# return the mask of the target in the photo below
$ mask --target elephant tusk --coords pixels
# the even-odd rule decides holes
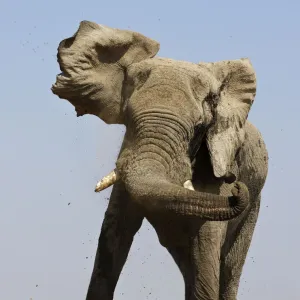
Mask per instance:
[[[192,183],[191,180],[186,180],[188,181],[184,182],[183,187],[184,185],[184,188],[191,190],[195,191],[194,190],[194,188]]]
[[[95,192],[99,192],[109,187],[119,180],[119,175],[117,169],[114,169],[113,171],[108,174],[108,175],[104,177],[99,181],[98,182],[95,188]]]

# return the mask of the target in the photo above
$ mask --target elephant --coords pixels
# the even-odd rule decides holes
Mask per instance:
[[[261,134],[247,119],[256,94],[256,75],[250,60],[246,58],[211,63],[207,62],[194,63],[155,56],[161,45],[154,40],[134,31],[113,28],[88,21],[81,21],[77,33],[59,43],[57,58],[61,71],[51,89],[55,95],[70,102],[79,116],[89,114],[97,116],[107,124],[123,124],[126,128],[124,139],[116,163],[116,169],[96,185],[96,192],[113,184],[108,207],[103,221],[92,273],[86,297],[87,300],[111,300],[134,238],[144,219],[148,220],[155,230],[160,244],[167,249],[183,276],[186,300],[236,300],[240,278],[259,213],[261,194],[268,172],[268,153]]]

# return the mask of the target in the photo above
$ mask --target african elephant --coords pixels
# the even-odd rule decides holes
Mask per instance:
[[[116,170],[101,183],[107,186],[115,182],[103,223],[93,270],[86,300],[107,300],[112,299],[119,276],[125,262],[135,234],[145,218],[152,224],[162,245],[167,248],[182,273],[185,285],[185,299],[236,300],[240,277],[259,212],[261,192],[266,179],[268,166],[268,154],[260,133],[247,119],[256,91],[256,81],[255,72],[249,60],[245,59],[198,64],[155,57],[159,49],[159,43],[136,32],[111,28],[83,20],[74,36],[64,40],[59,44],[57,56],[61,71],[52,87],[53,93],[68,101],[74,106],[78,116],[89,114],[95,115],[108,124],[124,124],[126,128],[125,136],[116,164]]]

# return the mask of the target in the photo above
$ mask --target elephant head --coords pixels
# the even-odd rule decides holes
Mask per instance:
[[[58,60],[62,73],[57,76],[56,82],[52,87],[53,93],[73,104],[78,116],[86,114],[96,115],[109,124],[125,124],[126,132],[122,148],[116,164],[116,173],[112,173],[106,180],[110,181],[118,179],[122,180],[133,201],[136,201],[149,212],[164,213],[173,213],[181,215],[197,216],[206,220],[227,220],[238,216],[248,205],[248,189],[241,183],[236,184],[231,198],[194,191],[186,184],[192,177],[190,150],[199,148],[200,143],[207,143],[215,178],[226,178],[237,151],[244,141],[244,126],[256,93],[256,84],[255,73],[248,59],[195,64],[186,62],[154,57],[159,50],[159,44],[155,41],[135,32],[110,28],[90,22],[83,21],[74,36],[61,42],[58,49]],[[110,184],[104,181],[105,186]]]

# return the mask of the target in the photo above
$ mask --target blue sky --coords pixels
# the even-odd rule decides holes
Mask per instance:
[[[2,0],[0,16],[1,34],[1,61],[0,163],[1,198],[0,203],[0,299],[14,300],[27,299],[39,300],[84,299],[89,280],[101,224],[111,189],[96,195],[93,191],[96,181],[113,168],[124,131],[123,126],[106,124],[92,115],[77,118],[72,106],[51,93],[50,88],[59,70],[56,60],[56,50],[59,42],[76,31],[81,20],[88,20],[109,26],[137,31],[160,42],[161,46],[159,56],[195,62],[249,57],[256,69],[258,85],[256,100],[249,118],[261,131],[268,147],[270,159],[269,175],[263,194],[261,213],[242,278],[239,295],[241,300],[266,300],[299,299],[300,287],[298,281],[300,264],[299,217],[300,204],[299,197],[300,143],[299,138],[300,122],[298,116],[300,109],[299,94],[300,12],[300,1],[150,1],[75,1],[10,1]],[[180,273],[164,248],[160,246],[152,228],[145,222],[137,235],[116,290],[116,299],[183,299],[183,283]]]

